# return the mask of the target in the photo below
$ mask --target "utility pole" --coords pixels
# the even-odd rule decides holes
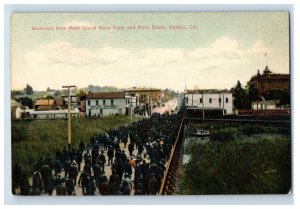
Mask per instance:
[[[68,147],[70,150],[71,146],[71,123],[70,108],[70,102],[71,104],[70,95],[70,88],[77,87],[74,85],[70,85],[66,86],[62,86],[62,88],[67,88],[68,90]]]
[[[131,97],[131,103],[130,107],[132,107],[130,109],[131,113],[131,124],[132,122],[132,108],[133,108],[132,101],[132,95]]]

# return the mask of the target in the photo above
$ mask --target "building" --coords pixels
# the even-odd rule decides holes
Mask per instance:
[[[55,110],[56,108],[56,101],[53,99],[38,99],[35,104],[35,110],[40,111],[51,110]]]
[[[290,86],[290,75],[288,74],[284,74],[272,73],[268,66],[266,66],[262,74],[261,75],[259,70],[258,70],[256,75],[252,76],[250,80],[247,84],[250,88],[255,88],[260,96],[267,94],[268,92],[275,91],[283,91],[288,90],[289,92]]]
[[[133,95],[131,94],[138,95],[137,102],[138,106],[140,105],[144,105],[148,104],[151,105],[151,102],[153,106],[156,106],[160,104],[161,94],[161,89],[153,88],[137,88],[133,87],[132,89],[128,89],[127,92],[128,94]]]
[[[40,111],[32,110],[28,110],[29,114],[31,119],[66,119],[68,118],[68,109],[63,109],[65,110],[48,110]],[[79,111],[77,108],[75,109],[70,110],[70,113],[71,117],[79,117]]]
[[[252,110],[269,110],[282,109],[279,106],[280,100],[270,100],[266,101],[256,101],[252,102]]]
[[[77,108],[78,105],[77,104],[78,98],[76,94],[70,94],[70,101],[71,109],[73,109]],[[63,98],[65,102],[66,107],[68,107],[68,97],[69,99],[68,95],[64,95],[60,97]]]
[[[185,102],[187,109],[187,111],[191,113],[192,114],[197,112],[201,112],[204,115],[228,115],[233,114],[233,102],[232,93],[226,90],[204,89],[202,90],[186,90],[185,95]]]
[[[136,106],[136,96],[132,96],[132,94],[129,94],[125,92],[104,92],[100,93],[98,92],[96,93],[88,93],[86,97],[86,116],[89,117],[100,117],[120,114],[121,115],[129,114]]]
[[[65,98],[55,98],[56,105],[56,109],[63,110],[61,109],[66,109],[67,107],[66,103],[64,99]]]
[[[18,102],[14,100],[11,100],[11,119],[14,120],[20,119],[21,115],[21,104]]]

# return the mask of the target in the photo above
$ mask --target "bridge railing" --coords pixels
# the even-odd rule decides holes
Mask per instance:
[[[160,189],[159,195],[166,195],[173,194],[177,192],[178,192],[179,168],[181,164],[182,147],[184,130],[184,117],[181,121],[180,127],[176,138],[175,144],[173,145],[169,159],[167,163],[167,167],[165,173]]]

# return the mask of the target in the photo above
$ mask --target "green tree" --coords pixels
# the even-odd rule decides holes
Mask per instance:
[[[233,94],[234,100],[233,104],[236,109],[247,109],[251,108],[251,101],[249,95],[249,94],[242,86],[239,80],[238,79],[236,86],[231,89]]]
[[[13,90],[12,92],[11,90],[11,99],[14,99],[15,97],[16,96],[21,95],[21,91],[17,90]]]
[[[25,89],[26,95],[32,95],[33,93],[33,88],[28,84],[27,84]]]
[[[22,97],[18,99],[15,100],[22,104],[22,106],[28,106],[29,108],[33,108],[34,104],[33,106],[33,100],[31,98],[27,97]]]
[[[85,100],[86,98],[86,93],[84,89],[79,89],[77,93],[77,97],[79,98],[79,101]]]

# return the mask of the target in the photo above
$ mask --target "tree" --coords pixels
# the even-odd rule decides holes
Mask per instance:
[[[22,97],[18,99],[15,100],[22,104],[22,106],[28,106],[29,108],[33,108],[33,100],[31,98],[27,97]]]
[[[243,88],[239,80],[238,79],[236,86],[233,88],[232,89],[234,100],[233,104],[236,109],[247,109],[251,108],[251,101],[249,95],[249,93],[244,89]]]
[[[77,93],[77,97],[79,98],[79,101],[85,100],[86,98],[86,93],[84,89],[79,89]]]
[[[21,91],[17,90],[13,90],[12,92],[11,90],[11,98],[14,99],[15,97],[16,96],[21,95]]]
[[[26,95],[32,95],[33,93],[33,88],[28,84],[27,84],[25,89]]]

